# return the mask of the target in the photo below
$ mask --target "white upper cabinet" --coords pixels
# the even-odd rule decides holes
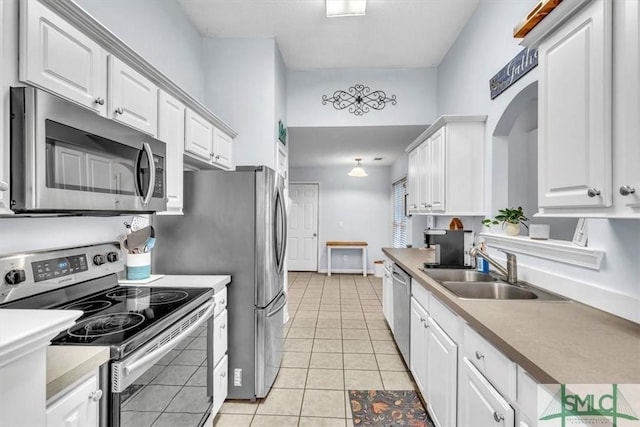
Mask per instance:
[[[158,128],[158,87],[141,74],[114,56],[109,56],[109,112],[108,117],[156,137]]]
[[[20,80],[55,93],[74,102],[104,115],[107,107],[107,56],[105,51],[96,43],[39,2],[31,0],[22,0],[20,4],[20,59],[19,74]]]
[[[159,107],[158,116],[158,138],[166,143],[166,157],[165,161],[166,177],[167,210],[165,213],[181,214],[183,205],[183,157],[185,138],[185,113],[186,109],[183,103],[179,101],[160,89],[158,100]]]
[[[624,216],[640,216],[640,77],[640,20],[640,12],[639,1],[624,1],[614,3],[614,65],[614,136],[615,140],[614,155],[614,204],[617,208],[617,214]]]
[[[421,170],[420,165],[420,150],[416,148],[408,153],[407,194],[407,213],[412,214],[418,213],[420,186],[421,181],[420,174]]]
[[[206,162],[210,162],[212,157],[214,125],[196,113],[189,109],[186,110],[185,151],[197,157]]]
[[[409,197],[408,213],[459,215],[484,215],[484,124],[487,116],[442,116],[410,145],[407,149],[409,153],[408,183]]]
[[[223,169],[231,169],[233,164],[232,153],[233,153],[232,146],[233,139],[228,135],[217,128],[214,128],[213,141],[212,162]]]
[[[612,205],[612,186],[611,131],[612,36],[611,0],[593,0],[540,43],[539,48],[540,75],[539,88],[539,198],[539,208],[546,212],[545,208],[606,207]]]

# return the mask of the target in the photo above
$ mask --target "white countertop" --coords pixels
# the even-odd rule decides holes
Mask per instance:
[[[148,283],[136,283],[136,281],[129,281],[121,284],[129,286],[167,287],[202,287],[213,288],[215,293],[221,290],[231,282],[231,275],[165,275],[161,278]]]
[[[41,347],[45,347],[53,337],[63,330],[72,326],[75,322],[84,312],[77,310],[34,310],[2,309],[0,313],[0,366],[3,366],[20,357]]]
[[[108,361],[110,357],[110,348],[107,346],[52,346],[47,346],[46,361],[46,397],[49,399],[65,389],[84,376]]]

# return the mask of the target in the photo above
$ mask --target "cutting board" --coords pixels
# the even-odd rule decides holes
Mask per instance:
[[[519,23],[514,29],[514,38],[523,38],[532,29],[563,0],[541,0],[531,11],[522,22]]]

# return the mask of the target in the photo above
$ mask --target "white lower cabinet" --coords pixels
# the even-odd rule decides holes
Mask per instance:
[[[47,406],[46,413],[46,427],[98,427],[99,423],[99,402],[102,397],[102,392],[99,388],[98,375],[97,369],[93,372],[59,394],[53,397]]]
[[[514,411],[509,404],[472,364],[467,357],[463,357],[460,364],[459,375],[458,416],[460,426],[487,427],[514,427],[515,416]]]
[[[228,393],[228,357],[225,355],[215,368],[213,373],[214,383],[213,396],[212,415],[214,416],[220,409]]]
[[[227,314],[227,310],[225,310],[214,318],[214,363],[216,363],[226,354],[228,345],[227,325],[227,321],[228,317]]]
[[[431,298],[422,288],[417,288],[420,292],[411,297],[410,329],[410,369],[419,390],[427,403],[429,413],[437,427],[447,427],[456,425],[457,355],[457,345],[426,310],[425,306]]]
[[[428,337],[426,382],[428,409],[436,426],[444,427],[456,425],[457,357],[457,345],[440,327],[433,318],[429,317],[427,332]]]
[[[411,301],[410,326],[410,369],[416,383],[420,391],[426,399],[427,397],[427,356],[428,352],[427,347],[428,337],[426,327],[428,319],[428,315],[425,309],[412,296]]]

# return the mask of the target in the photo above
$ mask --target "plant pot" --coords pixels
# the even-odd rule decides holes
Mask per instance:
[[[514,236],[516,236],[520,234],[520,224],[506,223],[505,230],[507,235]]]

